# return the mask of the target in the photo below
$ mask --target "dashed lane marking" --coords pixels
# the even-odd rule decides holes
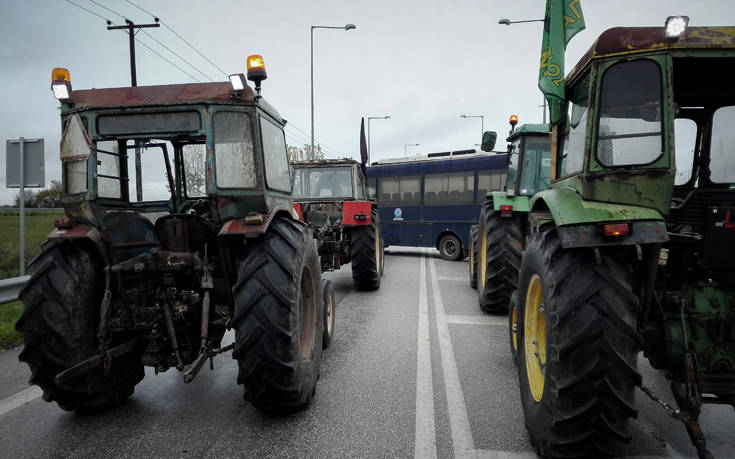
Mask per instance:
[[[0,401],[0,417],[10,411],[23,405],[41,396],[43,392],[38,386],[32,386],[8,397]]]
[[[501,316],[491,316],[469,315],[446,315],[445,317],[447,324],[472,325],[499,326],[508,326],[508,318]]]

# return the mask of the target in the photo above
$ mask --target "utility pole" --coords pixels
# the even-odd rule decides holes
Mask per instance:
[[[131,81],[131,86],[136,87],[137,81],[135,51],[135,35],[138,29],[160,27],[159,20],[156,16],[154,24],[137,24],[125,18],[126,25],[122,26],[112,26],[109,20],[107,30],[127,30],[129,37],[129,51],[130,59]],[[141,152],[136,140],[135,147],[136,193],[138,203],[143,200],[142,191],[141,164]]]

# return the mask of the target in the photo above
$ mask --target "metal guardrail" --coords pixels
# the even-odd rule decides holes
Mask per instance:
[[[0,305],[12,302],[18,300],[18,294],[28,281],[31,276],[21,276],[23,277],[18,277],[0,280]]]

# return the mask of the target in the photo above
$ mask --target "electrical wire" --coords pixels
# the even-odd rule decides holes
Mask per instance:
[[[165,22],[150,12],[138,5],[129,0],[124,0],[133,6],[155,18],[158,18],[161,23],[169,30],[196,52],[203,58],[219,71],[226,77],[230,76],[195,47],[185,39],[171,27]]]
[[[78,4],[71,0],[65,0],[66,2],[78,7],[79,8],[91,14],[104,20],[109,23],[113,23],[110,20],[93,11],[86,8]]]

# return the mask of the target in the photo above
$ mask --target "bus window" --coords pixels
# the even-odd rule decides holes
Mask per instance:
[[[424,205],[455,205],[472,204],[474,196],[474,171],[464,171],[466,172],[430,174],[425,175],[424,182]]]
[[[420,176],[409,176],[405,177],[380,177],[380,204],[384,206],[390,206],[394,207],[405,206],[416,206],[420,205]]]
[[[377,199],[376,194],[376,183],[377,179],[375,178],[369,178],[368,181],[368,189],[369,199]]]
[[[493,172],[483,171],[478,174],[478,200],[483,201],[487,192],[492,191],[500,191],[504,189],[506,181],[506,174],[503,172]]]

